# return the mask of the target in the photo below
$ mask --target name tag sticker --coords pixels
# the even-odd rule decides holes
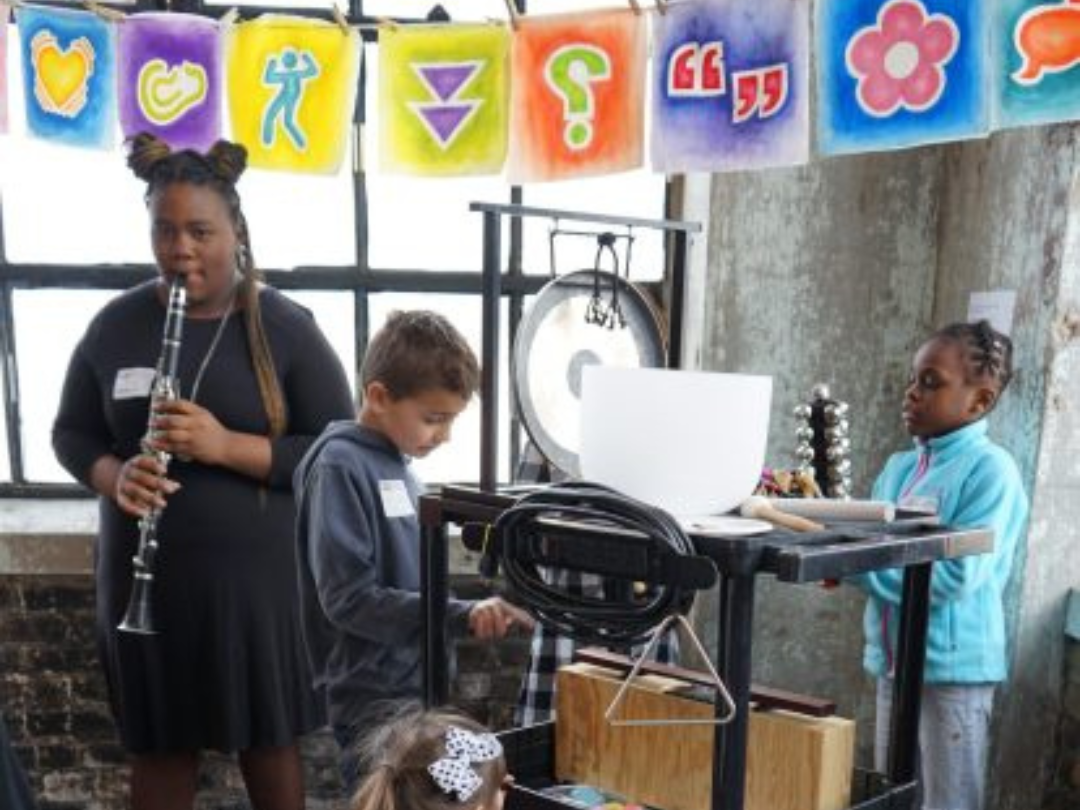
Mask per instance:
[[[120,369],[116,375],[113,391],[113,399],[117,400],[146,397],[150,394],[155,375],[155,369],[136,367]]]
[[[380,480],[379,488],[385,516],[389,518],[409,517],[414,515],[415,511],[407,489],[403,480]]]

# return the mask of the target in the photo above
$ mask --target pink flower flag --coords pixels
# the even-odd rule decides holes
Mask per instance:
[[[831,154],[890,149],[983,136],[988,132],[990,103],[987,90],[989,18],[983,3],[948,0],[821,0],[818,5],[819,143],[822,153]]]

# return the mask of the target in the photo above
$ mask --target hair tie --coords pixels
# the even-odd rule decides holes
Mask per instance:
[[[482,784],[482,778],[471,765],[493,760],[502,755],[503,751],[501,744],[493,733],[476,733],[451,725],[447,730],[445,746],[447,754],[428,765],[428,771],[439,788],[446,794],[456,794],[459,801],[467,801]]]

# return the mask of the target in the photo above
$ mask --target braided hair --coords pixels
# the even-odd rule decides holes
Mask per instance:
[[[377,726],[362,742],[358,753],[362,769],[367,774],[352,801],[351,810],[469,810],[478,806],[492,807],[507,775],[503,756],[469,765],[480,779],[480,787],[464,801],[438,785],[428,768],[446,753],[447,732],[453,727],[477,734],[487,733],[485,727],[467,716],[451,710],[424,710],[415,704],[407,702],[396,706],[387,721]]]
[[[248,228],[235,185],[247,166],[247,150],[241,145],[219,139],[205,154],[192,149],[173,151],[167,143],[150,133],[141,133],[129,139],[127,164],[134,174],[147,183],[146,200],[167,186],[180,183],[213,189],[225,202],[238,235],[237,265],[242,277],[238,294],[240,300],[252,362],[264,407],[270,424],[270,437],[283,436],[287,423],[286,408],[263,323],[259,301],[259,285],[263,276],[255,267]]]
[[[995,389],[998,396],[1005,390],[1013,376],[1013,346],[1011,338],[995,330],[986,319],[973,323],[955,323],[942,328],[933,335],[932,339],[951,341],[959,346],[966,368],[966,382],[989,382]]]

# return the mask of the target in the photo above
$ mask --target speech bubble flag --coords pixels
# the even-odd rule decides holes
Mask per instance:
[[[809,157],[809,0],[756,0],[751,6],[740,0],[703,0],[693,3],[673,4],[666,14],[654,20],[651,149],[653,167],[666,172],[725,171],[803,164]]]
[[[1075,0],[1001,0],[995,5],[994,34],[994,127],[1003,127],[1080,120],[1080,3]]]

